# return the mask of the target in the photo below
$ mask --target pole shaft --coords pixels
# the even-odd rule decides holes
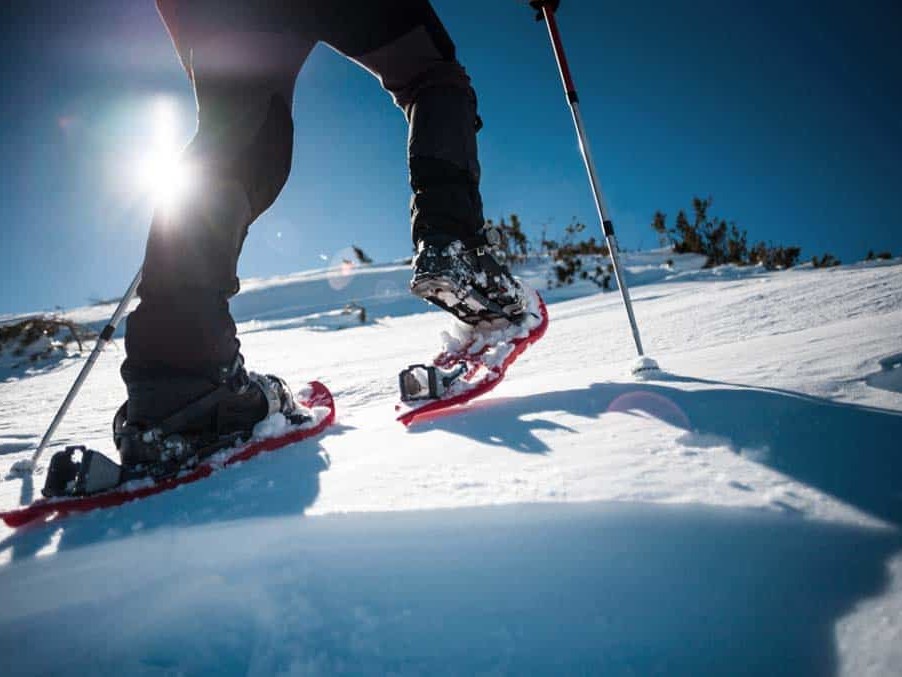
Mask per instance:
[[[630,294],[624,278],[612,221],[608,211],[589,145],[579,107],[578,97],[575,86],[563,48],[554,13],[547,5],[543,5],[542,9],[560,74],[577,132],[581,154],[586,168],[603,232],[610,254],[615,276],[624,306],[627,313],[637,351],[640,357],[644,355],[640,334],[633,310]]]
[[[141,280],[143,269],[139,270],[113,314],[110,320],[101,333],[91,353],[39,444],[32,456],[31,461],[32,467],[36,464],[81,388],[103,349],[111,339],[129,304],[134,297]]]
[[[542,9],[549,32],[549,35],[558,65],[564,88],[569,100],[578,100],[574,81],[565,56],[562,43],[554,14],[546,5]]]

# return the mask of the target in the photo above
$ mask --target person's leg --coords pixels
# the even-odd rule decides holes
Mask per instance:
[[[317,14],[320,38],[377,76],[409,120],[408,154],[411,186],[414,193],[411,204],[413,243],[432,238],[447,240],[471,237],[483,227],[484,220],[479,190],[480,168],[477,156],[476,132],[480,124],[476,109],[476,97],[467,74],[456,58],[454,44],[427,0],[351,0],[343,2],[323,3],[323,10]]]
[[[170,413],[213,388],[237,360],[239,344],[227,300],[238,291],[237,262],[249,225],[272,204],[286,180],[290,169],[293,129],[290,109],[295,78],[313,43],[292,34],[247,30],[235,31],[216,14],[202,13],[202,3],[179,3],[177,14],[162,12],[193,82],[198,106],[198,131],[183,156],[193,180],[180,204],[156,212],[151,227],[139,290],[141,303],[127,320],[126,343],[127,358],[121,371],[129,391],[129,421],[152,421]]]
[[[476,132],[481,125],[476,108],[476,97],[465,70],[456,59],[453,43],[427,0],[347,0],[333,3],[318,14],[318,37],[375,74],[405,113],[409,121],[408,154],[411,186],[414,192],[411,204],[412,236],[417,251],[410,291],[471,324],[500,319],[519,322],[525,309],[523,295],[509,270],[493,256],[488,240],[482,233],[484,219],[479,188],[480,168],[477,156]]]

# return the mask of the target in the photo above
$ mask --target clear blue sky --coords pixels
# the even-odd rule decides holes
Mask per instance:
[[[802,245],[804,256],[830,251],[846,261],[861,259],[869,248],[902,253],[898,200],[902,187],[902,120],[899,103],[902,61],[902,8],[897,1],[654,1],[618,2],[563,0],[558,17],[599,168],[622,246],[633,249],[656,244],[649,223],[656,208],[672,216],[695,195],[714,196],[714,212],[748,229],[751,239]],[[153,148],[155,103],[165,97],[177,107],[177,143],[187,143],[193,131],[193,97],[151,1],[55,0],[2,9],[1,194],[0,205],[0,313],[67,307],[121,294],[140,264],[152,208],[125,178]],[[252,227],[239,270],[243,276],[265,276],[318,266],[353,242],[381,261],[409,253],[404,119],[372,77],[321,45],[313,52],[299,78],[295,98],[296,141],[292,175],[277,204]],[[595,226],[597,221],[544,27],[517,0],[434,0],[478,91],[485,127],[479,136],[487,218],[518,212],[530,233],[557,232],[574,217]]]

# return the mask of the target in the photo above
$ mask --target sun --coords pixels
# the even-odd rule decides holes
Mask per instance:
[[[188,191],[193,183],[193,177],[187,166],[182,162],[178,152],[171,152],[166,149],[156,149],[145,156],[137,169],[139,182],[143,191],[150,196],[155,205],[166,208],[173,208]]]
[[[179,142],[179,112],[176,102],[166,98],[160,98],[153,102],[150,115],[152,132],[148,151],[136,160],[133,173],[138,190],[149,197],[156,206],[168,209],[173,208],[190,190],[195,181],[190,166],[182,159],[182,148]]]

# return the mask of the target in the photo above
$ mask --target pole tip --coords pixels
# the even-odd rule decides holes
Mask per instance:
[[[637,379],[643,379],[652,378],[655,374],[660,372],[660,368],[657,362],[652,358],[645,356],[640,356],[633,364],[631,368],[631,372]]]
[[[10,470],[10,474],[15,475],[25,475],[32,474],[35,468],[34,461],[30,457],[25,459],[22,459],[14,463]]]

